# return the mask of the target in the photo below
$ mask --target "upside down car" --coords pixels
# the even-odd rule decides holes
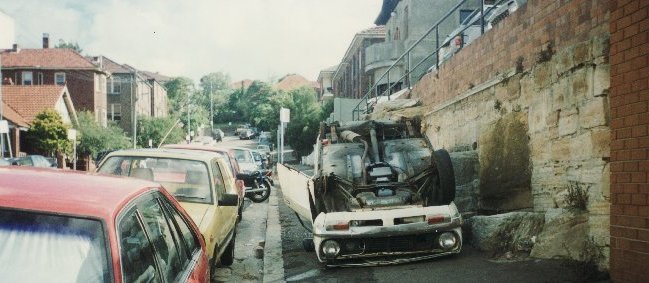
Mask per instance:
[[[461,216],[453,201],[455,196],[455,185],[453,169],[449,154],[444,150],[434,150],[427,138],[420,133],[417,121],[357,121],[344,124],[334,123],[321,125],[320,134],[317,139],[315,153],[314,175],[310,176],[282,164],[278,164],[278,174],[285,201],[307,225],[305,227],[312,231],[313,239],[305,239],[304,248],[310,250],[314,249],[319,260],[329,266],[354,265],[384,265],[424,259],[460,253],[462,247]]]

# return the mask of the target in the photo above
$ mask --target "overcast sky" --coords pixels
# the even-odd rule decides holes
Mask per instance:
[[[172,76],[187,76],[196,80],[206,73],[217,71],[229,73],[233,81],[244,79],[268,80],[272,78],[276,79],[288,73],[298,73],[312,80],[316,79],[319,71],[339,62],[356,32],[374,26],[373,22],[380,10],[382,0],[105,0],[0,0],[0,8],[15,19],[16,39],[20,46],[27,48],[40,48],[42,33],[49,32],[52,47],[61,39],[79,43],[85,55],[104,55],[120,63],[126,63],[144,70],[155,71]]]

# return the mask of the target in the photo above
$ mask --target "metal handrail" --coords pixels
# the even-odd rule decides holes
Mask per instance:
[[[378,102],[378,96],[385,96],[387,91],[388,100],[390,100],[391,91],[394,86],[402,81],[407,82],[409,88],[412,86],[412,71],[416,69],[433,56],[436,55],[435,66],[438,70],[439,66],[439,52],[444,46],[440,46],[439,33],[439,26],[450,16],[463,6],[468,0],[462,0],[452,8],[405,51],[401,54],[375,82],[361,99],[361,100],[352,111],[352,120],[360,120],[361,112],[369,113],[371,108]],[[481,6],[479,12],[481,17],[472,21],[478,11],[473,12],[461,25],[466,26],[455,34],[450,34],[445,38],[453,38],[462,33],[476,22],[480,20],[480,35],[484,34],[485,30],[485,16],[491,11],[496,8],[504,2],[510,0],[498,0],[492,6],[485,10],[485,0],[480,0]],[[436,46],[435,50],[426,56],[412,67],[410,60],[411,51],[419,45],[424,39],[430,35],[435,30]],[[407,68],[403,75],[392,84],[389,79],[389,73],[405,58],[407,58]],[[379,83],[387,76],[387,89],[383,91],[379,95],[378,91]],[[375,101],[371,104],[370,100],[373,92]],[[366,104],[364,108],[361,108],[362,103]],[[465,44],[463,40],[461,47]],[[421,77],[416,79],[417,82]]]

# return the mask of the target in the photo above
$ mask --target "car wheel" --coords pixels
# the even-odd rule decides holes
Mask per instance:
[[[315,246],[314,242],[312,238],[304,238],[302,242],[303,249],[307,252],[314,252],[315,250]]]
[[[435,204],[440,205],[445,205],[449,204],[454,200],[456,191],[454,171],[449,153],[445,149],[441,149],[434,152],[434,158],[437,171],[438,181],[432,194],[432,199]]]
[[[220,263],[224,266],[230,266],[233,264],[234,258],[235,241],[236,237],[236,233],[234,234],[233,234],[232,238],[226,249],[222,255],[220,259]]]
[[[238,223],[242,220],[243,212],[243,203],[241,203],[238,209],[237,222]]]

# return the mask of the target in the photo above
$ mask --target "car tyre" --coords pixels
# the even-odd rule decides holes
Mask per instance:
[[[226,266],[230,266],[232,265],[234,260],[234,256],[235,244],[236,234],[233,234],[232,238],[230,242],[221,256],[220,261],[221,265]]]
[[[248,196],[250,200],[256,203],[260,203],[264,201],[269,198],[271,190],[271,186],[269,182],[265,181],[264,182],[265,190],[261,192],[250,193]],[[253,187],[255,189],[259,187],[256,185]]]
[[[243,209],[244,203],[242,202],[239,207],[238,210],[237,219],[237,223],[238,223],[242,220],[243,214]]]
[[[305,238],[304,240],[303,238],[302,244],[304,251],[309,252],[314,252],[315,250],[315,246],[314,242],[312,238]]]
[[[434,151],[434,158],[437,171],[438,183],[432,194],[434,202],[438,205],[448,205],[454,200],[456,192],[454,171],[449,153],[445,149]]]

